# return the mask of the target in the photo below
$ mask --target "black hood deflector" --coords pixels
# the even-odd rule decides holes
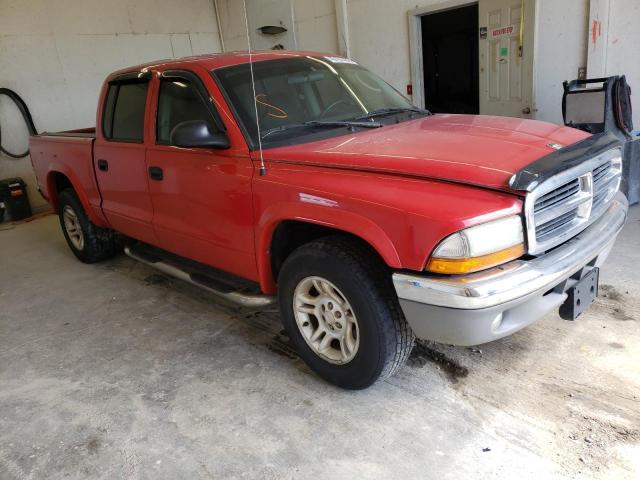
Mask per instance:
[[[514,174],[509,181],[509,185],[513,190],[530,191],[547,179],[559,173],[582,163],[585,159],[592,158],[610,149],[623,146],[623,141],[611,133],[601,133],[589,137],[574,144],[570,145],[537,160]]]

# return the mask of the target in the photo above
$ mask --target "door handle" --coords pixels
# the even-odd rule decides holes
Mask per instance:
[[[108,164],[107,160],[101,159],[100,158],[97,162],[97,163],[99,170],[104,171],[108,171]]]
[[[149,174],[150,178],[154,180],[159,181],[163,180],[163,172],[162,168],[155,166],[150,166],[148,169]]]

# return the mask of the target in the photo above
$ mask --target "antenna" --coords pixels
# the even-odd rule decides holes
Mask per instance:
[[[260,159],[260,176],[264,176],[266,173],[266,168],[264,162],[262,147],[260,126],[258,112],[254,74],[252,60],[252,50],[249,27],[246,0],[243,0],[246,30],[248,46],[249,61],[254,103],[256,121],[258,142]]]

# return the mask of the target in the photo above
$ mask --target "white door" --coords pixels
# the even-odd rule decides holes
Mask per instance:
[[[479,0],[479,22],[481,30],[481,37],[479,41],[479,59],[480,77],[479,81],[480,99],[480,114],[531,118],[532,108],[534,28],[534,15],[535,11],[534,0]],[[486,39],[483,31],[486,26]]]

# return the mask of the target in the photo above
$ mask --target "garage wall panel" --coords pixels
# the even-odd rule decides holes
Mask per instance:
[[[589,76],[594,77],[608,76],[625,74],[632,89],[633,117],[635,130],[640,129],[640,74],[640,66],[638,50],[640,46],[640,0],[598,0],[591,3],[589,26],[588,68]]]
[[[38,130],[51,131],[94,126],[98,93],[105,76],[114,70],[148,61],[221,51],[213,2],[209,0],[114,0],[107,2],[96,0],[0,0],[0,86],[16,90],[27,101]],[[0,119],[2,123],[3,145],[14,151],[24,150],[27,139],[23,122],[17,111],[5,97],[0,102]],[[14,160],[0,155],[0,178],[20,176],[28,183],[30,199],[36,210],[46,204],[35,189],[35,183],[29,159]]]
[[[334,0],[294,0],[294,12],[298,43],[298,48],[302,50],[310,50],[334,53],[339,53],[336,13]]]
[[[534,71],[535,104],[534,109],[536,119],[562,124],[563,123],[561,105],[563,90],[562,81],[567,80],[572,80],[577,78],[579,67],[587,67],[589,0],[564,0],[560,2],[552,0],[538,0],[536,43],[536,57]]]
[[[438,0],[426,0],[417,2],[416,0],[395,0],[391,2],[383,0],[347,0],[347,12],[349,27],[349,39],[352,57],[356,61],[380,75],[393,86],[401,92],[405,92],[411,77],[409,47],[409,37],[408,12],[416,8],[442,3]]]
[[[293,14],[295,37],[298,49],[335,53],[339,52],[336,14],[335,7],[335,0],[288,0]],[[248,48],[244,9],[242,0],[216,0],[219,10],[221,25],[226,51],[244,50]],[[256,25],[255,12],[249,11],[249,29],[253,39],[254,48],[264,45],[269,45],[277,43],[278,36],[268,37],[261,37],[257,30],[260,25]],[[256,3],[247,2],[248,10]],[[269,23],[268,17],[264,20]],[[267,42],[261,41],[267,38]]]

